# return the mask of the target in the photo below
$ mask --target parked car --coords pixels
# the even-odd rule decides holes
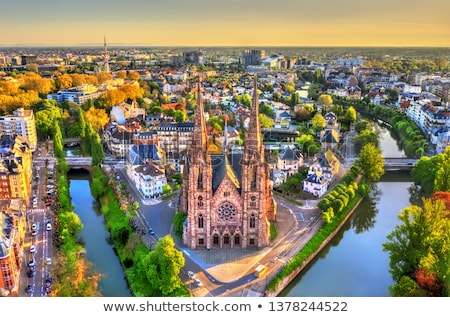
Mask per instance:
[[[195,279],[196,278],[195,275],[192,271],[188,271],[187,273],[190,279]]]
[[[50,257],[47,257],[46,259],[46,263],[47,265],[51,265],[52,263],[52,261]]]
[[[34,268],[35,267],[31,267],[27,272],[27,276],[30,277],[31,277],[35,276],[35,272],[36,272]]]
[[[26,291],[27,293],[31,293],[35,290],[34,289],[33,285],[29,284],[28,286],[27,284]]]
[[[36,264],[36,260],[33,258],[29,261],[28,266],[30,267],[34,267]]]
[[[155,233],[155,231],[151,228],[149,228],[149,233],[150,235],[154,235]]]
[[[30,253],[35,253],[36,251],[36,246],[35,245],[31,245],[30,249]]]
[[[52,230],[52,227],[51,222],[47,222],[46,226],[46,230],[48,231]]]
[[[194,280],[196,285],[200,287],[203,285],[201,281],[197,278],[195,278],[195,280]]]

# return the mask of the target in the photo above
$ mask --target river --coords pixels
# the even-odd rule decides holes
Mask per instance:
[[[124,271],[117,256],[114,251],[113,246],[109,241],[110,235],[105,226],[104,218],[100,211],[100,207],[90,192],[90,175],[87,171],[81,170],[71,170],[68,175],[70,185],[69,190],[74,207],[74,211],[79,217],[83,225],[83,228],[79,235],[80,240],[84,241],[87,260],[93,264],[95,270],[103,275],[99,282],[99,289],[103,296],[108,297],[130,297],[132,295],[126,282]],[[66,150],[66,155],[74,155],[74,153],[78,153],[77,149]]]
[[[286,297],[383,297],[390,296],[388,288],[393,282],[389,271],[389,254],[382,251],[382,244],[387,241],[386,237],[399,223],[397,216],[402,209],[410,205],[408,187],[413,185],[408,172],[395,171],[386,173],[373,189],[369,196],[365,198],[352,216],[336,237],[331,242],[302,273],[297,276],[279,296]],[[401,157],[405,155],[399,144],[385,127],[377,126],[376,128],[379,133],[380,146],[384,157]]]

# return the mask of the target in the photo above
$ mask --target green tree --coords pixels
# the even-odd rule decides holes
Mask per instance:
[[[322,105],[326,107],[329,106],[333,103],[333,99],[332,99],[331,95],[327,94],[321,94],[318,98],[318,102],[321,106]]]
[[[169,184],[165,184],[167,185],[164,185],[163,189],[163,193],[164,195],[169,194],[172,190],[171,186]]]
[[[398,284],[403,276],[414,277],[414,273],[420,270],[430,273],[436,277],[439,285],[442,287],[440,294],[446,296],[449,294],[450,258],[450,219],[448,216],[448,212],[443,201],[439,200],[434,201],[432,200],[423,198],[423,207],[413,205],[406,208],[401,211],[398,217],[401,222],[387,237],[388,242],[383,244],[383,251],[388,252],[390,256],[390,272],[394,281]]]
[[[351,123],[355,122],[357,117],[357,113],[354,107],[352,106],[350,106],[346,111],[345,116],[345,120]]]
[[[316,113],[312,119],[311,118],[312,128],[317,132],[318,132],[322,130],[326,125],[326,121],[324,117],[319,113]]]
[[[384,173],[384,160],[381,150],[371,143],[367,143],[369,144],[364,145],[360,153],[357,161],[357,165],[360,166],[362,172],[369,182],[375,182],[379,181],[381,177]]]
[[[177,291],[177,289],[181,288],[183,284],[179,276],[181,268],[184,266],[185,262],[182,252],[178,251],[172,238],[169,234],[159,240],[154,250],[149,252],[148,255],[142,258],[141,268],[144,269],[145,274],[150,285],[155,292],[154,293],[164,297],[169,297]]]

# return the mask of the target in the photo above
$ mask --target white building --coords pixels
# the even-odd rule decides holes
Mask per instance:
[[[19,135],[25,138],[29,141],[30,147],[32,151],[35,151],[37,147],[37,135],[35,123],[35,118],[34,114],[32,110],[26,110],[23,108],[19,108],[14,111],[12,115],[0,116],[0,135],[4,135],[3,134],[12,136]]]

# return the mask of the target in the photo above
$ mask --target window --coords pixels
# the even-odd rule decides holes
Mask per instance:
[[[199,214],[198,219],[198,228],[203,228],[204,224],[204,222],[203,215],[201,214]]]
[[[203,197],[202,196],[198,196],[198,204],[197,202],[198,206],[199,207],[203,207]]]
[[[255,228],[256,224],[256,219],[254,214],[252,214],[251,213],[250,218],[249,224],[250,228]]]
[[[255,245],[255,239],[254,238],[250,238],[249,241],[249,245]]]
[[[234,238],[234,243],[235,245],[239,245],[240,243],[240,236],[239,235],[235,235]]]
[[[224,192],[224,197],[226,197],[230,196],[230,192]]]
[[[204,243],[204,239],[203,238],[199,238],[198,240],[198,244],[201,245],[205,244]]]
[[[234,205],[229,202],[225,202],[221,204],[218,209],[218,216],[220,220],[224,220],[226,221],[230,220],[234,220],[236,215],[236,210],[234,206]]]
[[[218,245],[219,243],[219,238],[217,234],[213,236],[213,243],[214,245]]]

